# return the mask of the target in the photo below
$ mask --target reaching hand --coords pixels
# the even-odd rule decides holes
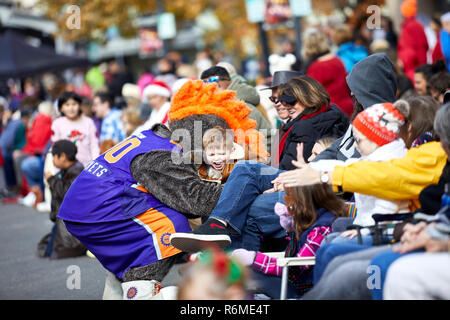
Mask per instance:
[[[393,251],[400,253],[404,253],[415,250],[420,249],[425,247],[427,243],[431,238],[429,234],[425,231],[426,223],[422,222],[416,225],[410,224],[405,225],[404,229],[404,233],[401,239],[401,245],[393,248]]]
[[[274,182],[274,184],[273,188],[267,190],[262,193],[271,193],[280,191],[284,190],[284,188],[282,184],[277,182],[272,181],[273,184]]]
[[[280,183],[284,185],[284,187],[290,187],[310,185],[320,183],[320,173],[306,164],[303,168],[287,171],[280,174],[272,183]]]

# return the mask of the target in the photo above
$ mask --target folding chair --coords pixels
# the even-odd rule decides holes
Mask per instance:
[[[273,258],[277,258],[277,265],[283,268],[282,275],[282,280],[280,296],[280,300],[286,300],[287,290],[288,279],[288,275],[289,267],[293,266],[297,266],[314,265],[315,263],[315,257],[285,257],[285,252],[268,252],[263,254]]]

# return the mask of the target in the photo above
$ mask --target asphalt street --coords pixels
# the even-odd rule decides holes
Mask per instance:
[[[49,219],[48,213],[42,213],[30,208],[20,205],[5,205],[0,203],[0,300],[98,300],[102,298],[106,274],[104,269],[97,259],[86,256],[56,260],[51,260],[47,258],[39,258],[36,253],[37,245],[41,238],[51,230],[53,224]],[[181,265],[176,265],[169,273],[162,283],[166,286],[176,284],[179,278],[177,269]]]

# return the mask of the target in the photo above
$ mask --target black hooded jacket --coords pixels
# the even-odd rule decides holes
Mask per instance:
[[[279,168],[283,170],[288,170],[295,169],[295,168],[291,161],[297,159],[297,143],[303,142],[303,154],[305,162],[311,155],[313,146],[318,139],[331,136],[338,137],[342,136],[348,127],[349,121],[348,117],[336,106],[331,103],[330,109],[326,111],[309,118],[305,118],[303,114],[300,115],[295,119],[285,124],[286,136],[284,147],[281,152]]]

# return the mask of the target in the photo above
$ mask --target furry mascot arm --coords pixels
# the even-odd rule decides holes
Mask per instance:
[[[131,164],[131,171],[135,180],[142,185],[154,196],[166,205],[186,215],[195,215],[187,218],[195,218],[201,216],[209,216],[218,201],[222,189],[222,185],[201,180],[196,169],[192,165],[186,164],[174,164],[172,161],[172,156],[170,151],[153,151],[136,157]]]

